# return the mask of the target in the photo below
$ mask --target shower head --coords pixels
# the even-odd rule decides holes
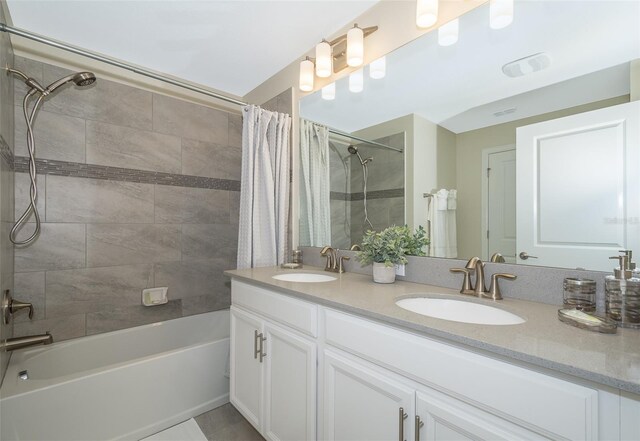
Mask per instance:
[[[349,145],[348,148],[349,153],[353,154],[357,154],[358,153],[358,149],[357,147],[353,145]]]
[[[363,160],[363,159],[360,154],[357,147],[353,145],[349,145],[347,148],[350,154],[355,154],[358,158],[360,162],[363,166],[372,161],[374,159],[372,158],[368,158]]]
[[[64,77],[47,86],[46,90],[47,94],[54,92],[56,89],[69,82],[73,82],[76,86],[83,87],[93,84],[96,80],[95,74],[91,72],[77,72]]]

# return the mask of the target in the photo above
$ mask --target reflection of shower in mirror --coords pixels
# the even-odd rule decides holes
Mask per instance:
[[[359,160],[362,167],[363,173],[363,198],[364,208],[364,223],[368,224],[372,230],[374,228],[368,217],[367,202],[367,190],[368,172],[368,168],[367,164],[373,161],[372,157],[363,160],[359,152],[357,147],[353,145],[349,145],[348,150],[352,155],[356,155]]]

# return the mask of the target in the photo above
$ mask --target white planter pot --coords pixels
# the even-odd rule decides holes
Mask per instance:
[[[384,263],[377,263],[373,262],[373,278],[375,283],[383,283],[387,284],[394,283],[396,274],[395,271],[395,266],[386,267]]]

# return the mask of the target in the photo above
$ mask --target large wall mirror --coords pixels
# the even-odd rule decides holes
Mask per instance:
[[[358,243],[367,229],[380,230],[393,224],[423,225],[432,232],[431,257],[488,258],[498,252],[506,262],[570,268],[611,270],[609,258],[625,248],[640,252],[640,40],[640,3],[636,1],[515,1],[514,23],[500,30],[490,29],[487,3],[459,18],[457,43],[447,46],[439,45],[437,29],[386,55],[386,73],[383,79],[372,79],[369,66],[365,67],[363,91],[350,92],[348,76],[335,82],[335,99],[323,99],[321,90],[300,100],[302,172],[301,176],[300,245],[322,246],[328,243],[343,249]],[[322,214],[312,210],[313,202],[321,201]],[[329,143],[326,151],[308,144]]]

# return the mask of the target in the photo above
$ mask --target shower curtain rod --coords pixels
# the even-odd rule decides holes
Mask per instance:
[[[10,26],[4,23],[0,23],[0,31],[9,33],[48,45],[102,62],[154,79],[171,84],[178,87],[186,89],[234,104],[243,106],[249,103],[187,83],[182,81],[176,80],[164,75],[157,74],[149,70],[137,67],[133,65],[74,46],[24,30]]]
[[[333,134],[362,142],[380,147],[386,148],[403,154],[403,150],[399,149],[374,141],[363,138],[346,133],[330,127],[327,127],[328,131]]]

